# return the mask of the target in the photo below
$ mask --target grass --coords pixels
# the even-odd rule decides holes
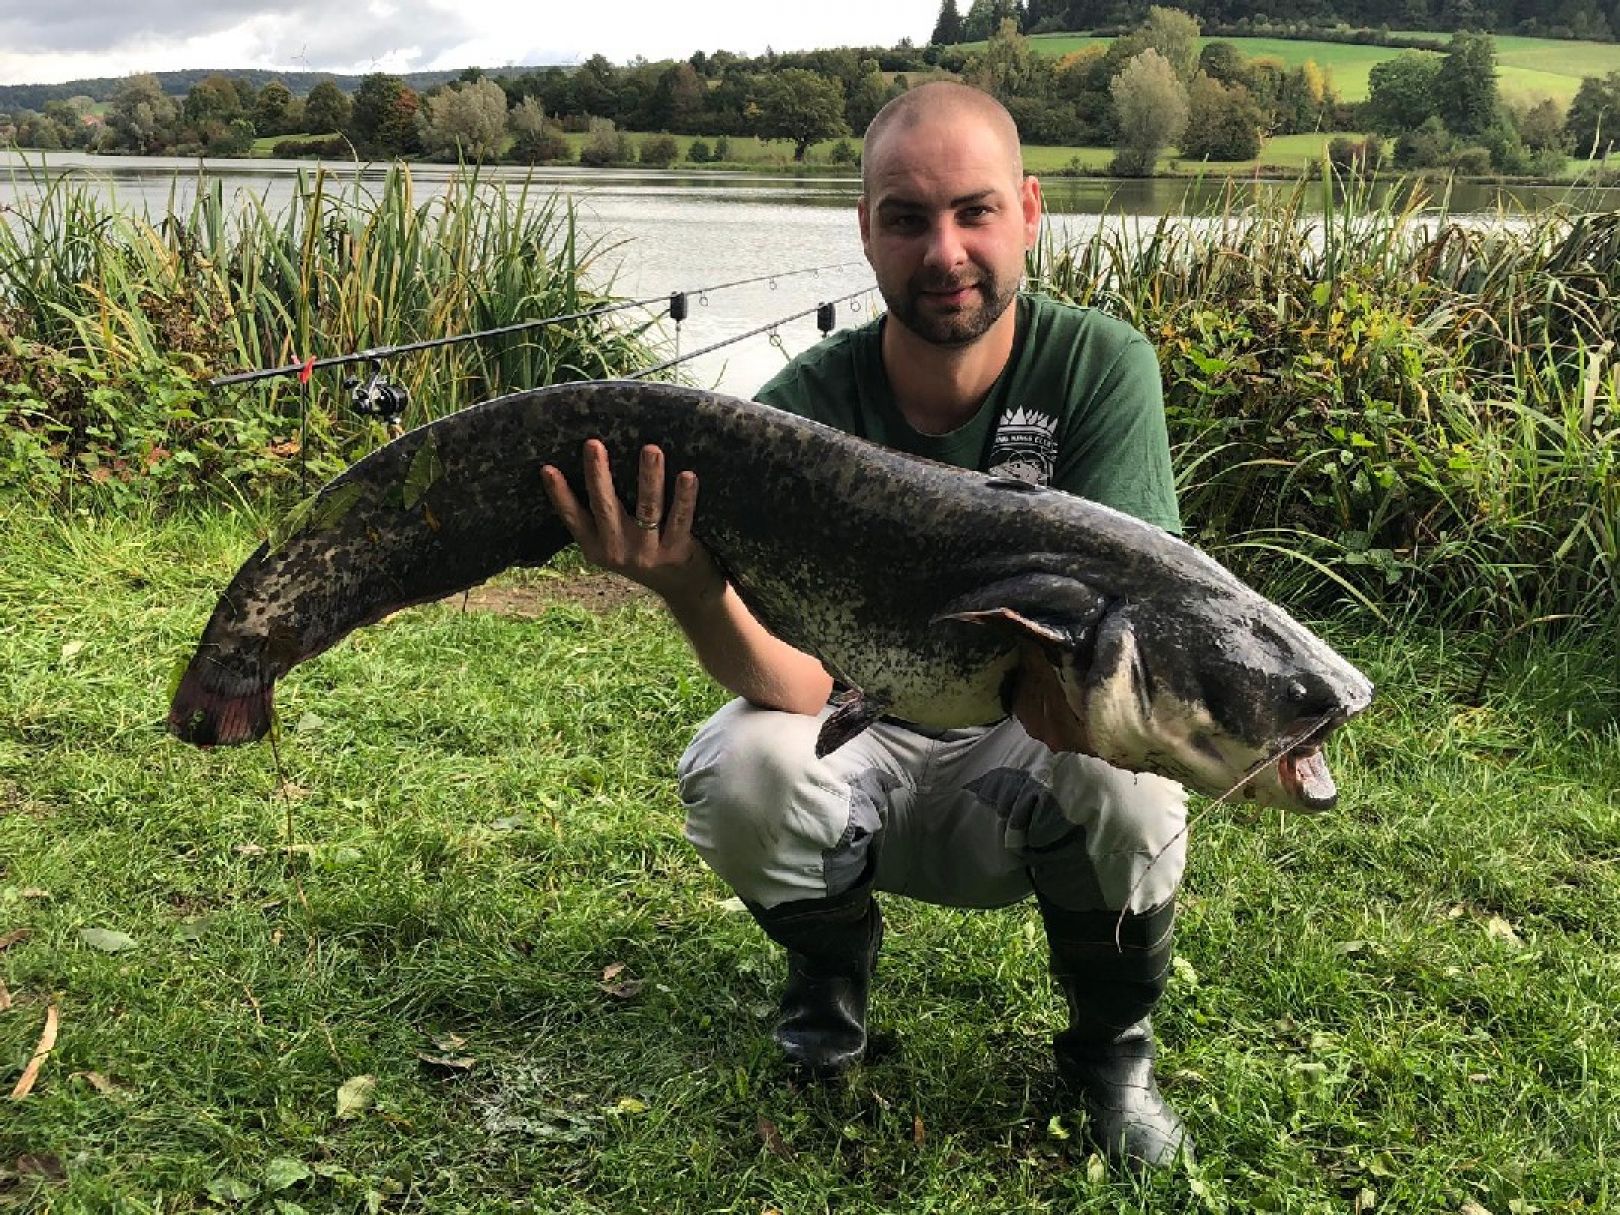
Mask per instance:
[[[873,1016],[900,1044],[845,1084],[801,1093],[785,1081],[765,1037],[781,960],[681,840],[673,763],[693,727],[720,702],[661,613],[641,602],[604,616],[561,605],[537,621],[422,607],[362,632],[294,675],[283,688],[279,778],[269,748],[192,752],[159,733],[166,679],[254,534],[250,519],[46,516],[19,500],[0,514],[0,934],[30,930],[0,954],[12,1006],[0,1014],[0,1086],[17,1081],[54,1003],[61,1033],[34,1092],[0,1117],[0,1208],[40,1211],[877,1211],[1421,1211],[1603,1211],[1620,1202],[1620,949],[1620,676],[1612,650],[1572,651],[1340,621],[1331,632],[1382,687],[1380,702],[1334,746],[1346,802],[1334,814],[1302,820],[1231,808],[1197,821],[1172,989],[1160,1016],[1163,1079],[1202,1149],[1197,1172],[1134,1183],[1102,1173],[1053,1099],[1044,1041],[1058,1023],[1033,908],[969,914],[894,901]],[[79,936],[88,927],[127,933],[131,947],[104,953]],[[340,1117],[339,1088],[370,1076],[369,1100]],[[1492,663],[1482,704],[1466,695]]]
[[[1574,97],[1582,78],[1620,69],[1620,44],[1516,37],[1496,37],[1499,85],[1505,92],[1538,98],[1549,95],[1565,105]],[[1401,48],[1275,38],[1223,38],[1247,57],[1272,57],[1293,68],[1310,59],[1329,71],[1336,90],[1343,100],[1353,102],[1367,99],[1369,72],[1374,65],[1404,52]],[[1031,45],[1042,54],[1061,56],[1095,42],[1108,42],[1108,38],[1071,34],[1033,35]],[[1435,33],[1436,44],[1443,46],[1449,36]],[[964,44],[964,49],[981,49],[983,44]]]

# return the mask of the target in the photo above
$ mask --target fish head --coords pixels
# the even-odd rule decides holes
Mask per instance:
[[[1184,600],[1123,602],[1102,613],[1088,644],[1062,654],[1058,671],[1067,699],[1084,726],[1092,753],[1117,766],[1166,775],[1204,794],[1303,811],[1328,810],[1338,795],[1321,746],[1326,737],[1370,703],[1374,687],[1360,671],[1280,608],[1252,592],[1240,596],[1187,594]]]

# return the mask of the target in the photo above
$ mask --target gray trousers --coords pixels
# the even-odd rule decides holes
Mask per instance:
[[[765,907],[842,894],[872,871],[875,889],[960,908],[1014,904],[1038,889],[1044,900],[1068,911],[1150,911],[1173,899],[1185,864],[1185,791],[1168,778],[1124,772],[1090,756],[1053,754],[1012,719],[980,729],[927,732],[882,720],[822,760],[813,751],[822,717],[776,712],[736,699],[702,726],[679,764],[688,841],[741,898]]]

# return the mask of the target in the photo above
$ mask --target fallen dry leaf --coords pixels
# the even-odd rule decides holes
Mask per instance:
[[[27,1097],[34,1088],[44,1062],[54,1048],[58,1035],[59,1013],[58,1005],[53,1002],[47,1009],[45,1025],[30,1062],[17,1082],[10,1095],[13,1100],[20,1100]]]
[[[1492,916],[1486,925],[1488,936],[1500,940],[1512,948],[1518,949],[1524,947],[1524,941],[1508,921],[1498,916]]]
[[[925,1126],[920,1114],[915,1114],[914,1117],[912,1137],[914,1145],[918,1147],[924,1146],[926,1139]]]
[[[645,980],[632,978],[615,983],[604,983],[598,984],[599,988],[614,999],[627,1000],[634,998],[642,989],[645,985]]]
[[[757,1118],[756,1129],[766,1148],[772,1155],[785,1160],[794,1160],[795,1153],[782,1137],[780,1131],[772,1121],[762,1115]]]
[[[11,994],[3,981],[0,981],[0,1012],[9,1011],[13,1005],[13,1000]]]
[[[616,962],[610,964],[604,968],[600,979],[605,983],[613,980],[626,969],[626,965],[621,962]]]
[[[93,1071],[72,1072],[72,1078],[82,1079],[98,1092],[104,1094],[111,1094],[117,1091],[118,1086],[101,1073]]]
[[[0,936],[0,952],[25,939],[31,934],[31,930],[27,928],[19,928],[6,933]]]
[[[1472,1201],[1465,1201],[1459,1209],[1459,1215],[1491,1215],[1490,1211],[1481,1205]]]
[[[421,1062],[431,1067],[453,1072],[465,1072],[471,1070],[477,1062],[476,1058],[469,1056],[458,1056],[446,1054],[437,1055],[419,1051],[416,1056]]]
[[[336,1096],[336,1114],[339,1119],[349,1119],[357,1117],[372,1105],[377,1084],[376,1076],[368,1074],[364,1074],[349,1078],[338,1088]]]
[[[45,888],[29,886],[31,887],[25,887],[19,892],[21,897],[25,899],[45,899],[50,897],[50,892]]]
[[[15,1172],[21,1176],[31,1176],[43,1178],[49,1181],[60,1181],[66,1179],[66,1170],[60,1159],[56,1155],[42,1153],[38,1154],[24,1154],[17,1157],[14,1164]]]

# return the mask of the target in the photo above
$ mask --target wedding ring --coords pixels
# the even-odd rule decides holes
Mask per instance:
[[[645,531],[651,532],[659,530],[661,524],[661,520],[645,521],[637,515],[634,520],[637,527]]]

